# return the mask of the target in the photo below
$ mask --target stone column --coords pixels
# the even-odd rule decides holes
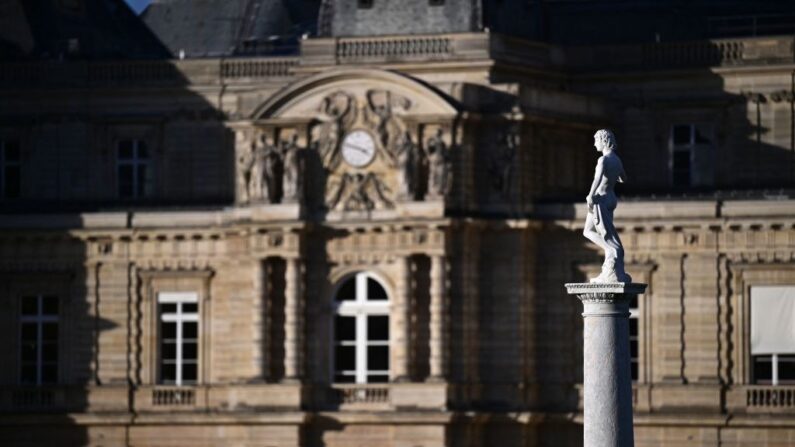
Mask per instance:
[[[584,350],[583,368],[584,394],[584,447],[634,447],[632,409],[629,340],[629,300],[633,296],[644,292],[646,284],[610,283],[576,283],[566,285],[568,293],[577,295],[584,305]]]
[[[409,256],[405,256],[398,259],[399,274],[396,286],[397,293],[394,316],[391,320],[392,322],[392,333],[395,334],[395,342],[396,352],[394,357],[395,364],[393,370],[395,381],[402,382],[410,381],[411,337],[411,299],[412,295],[411,276],[411,260]]]
[[[446,287],[446,274],[445,257],[441,255],[432,255],[431,260],[430,283],[430,380],[437,381],[442,381],[446,379],[447,371],[447,360],[446,356],[447,342],[447,312]]]
[[[288,381],[300,381],[303,371],[303,329],[304,325],[303,304],[303,288],[301,282],[301,261],[297,258],[286,258],[285,297],[284,348],[284,378]]]

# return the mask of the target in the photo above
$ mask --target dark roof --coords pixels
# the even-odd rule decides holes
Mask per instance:
[[[303,34],[314,34],[320,0],[156,0],[144,10],[142,16],[147,24],[171,50],[173,54],[178,55],[183,52],[186,57],[208,57],[261,54],[292,54],[298,52],[298,41]]]
[[[0,60],[65,59],[147,59],[170,57],[168,51],[131,10],[123,0],[0,0]]]

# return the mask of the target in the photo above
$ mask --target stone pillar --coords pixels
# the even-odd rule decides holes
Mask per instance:
[[[288,381],[300,381],[303,371],[303,329],[304,325],[303,304],[303,288],[301,282],[301,261],[297,258],[286,258],[285,297],[284,348],[284,378]]]
[[[644,292],[646,284],[610,283],[566,284],[568,293],[577,295],[584,305],[584,347],[583,372],[584,400],[584,447],[634,447],[632,408],[629,342],[629,300],[633,296]]]
[[[394,316],[390,321],[392,321],[392,333],[395,334],[395,345],[396,351],[394,357],[395,364],[393,368],[394,376],[394,380],[400,382],[405,382],[410,380],[411,367],[410,363],[411,355],[411,299],[412,295],[411,274],[411,260],[409,256],[405,256],[398,259],[399,274],[396,286],[397,293]]]
[[[431,260],[430,283],[430,380],[437,381],[442,381],[446,379],[447,371],[447,358],[446,354],[447,344],[447,312],[446,287],[446,274],[445,257],[441,255],[432,255]]]

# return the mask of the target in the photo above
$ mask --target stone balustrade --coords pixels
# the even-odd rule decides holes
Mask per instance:
[[[778,386],[748,385],[735,387],[731,389],[727,392],[727,406],[730,411],[744,413],[795,413],[795,386]]]

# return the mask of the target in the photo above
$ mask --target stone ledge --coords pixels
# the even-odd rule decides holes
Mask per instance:
[[[635,295],[644,293],[647,287],[647,284],[637,283],[624,283],[618,282],[616,283],[566,283],[565,285],[568,294],[578,295],[581,294],[622,294]]]

